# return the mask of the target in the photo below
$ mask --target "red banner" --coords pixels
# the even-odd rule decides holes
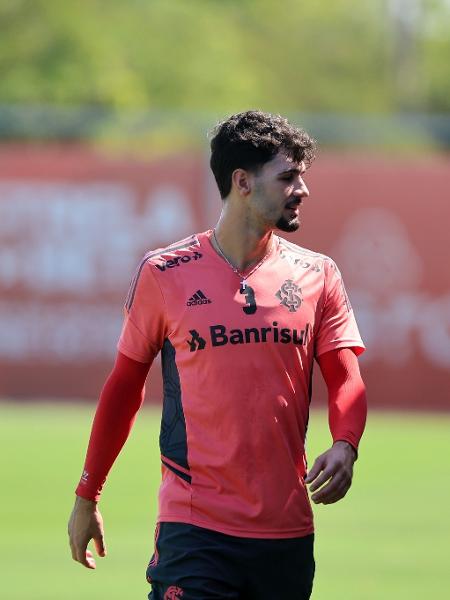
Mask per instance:
[[[135,265],[146,250],[164,245],[213,225],[220,211],[220,201],[204,156],[173,156],[148,161],[101,155],[83,146],[4,146],[0,150],[0,396],[10,398],[96,398],[113,360],[122,318],[122,306]],[[450,170],[447,160],[438,156],[423,160],[326,155],[319,158],[305,178],[312,194],[303,207],[303,227],[288,239],[334,257],[342,272],[368,349],[361,359],[371,404],[385,407],[449,409],[450,405],[450,291],[448,238]],[[150,378],[149,397],[158,399],[162,393],[157,364]]]

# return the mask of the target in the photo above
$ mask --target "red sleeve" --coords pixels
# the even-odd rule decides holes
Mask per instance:
[[[114,367],[105,384],[101,393],[93,424],[85,463],[82,475],[75,493],[79,496],[91,500],[98,501],[108,473],[125,442],[131,430],[137,413],[142,403],[144,395],[144,385],[151,363],[138,362],[127,357],[119,352]]]
[[[356,452],[365,427],[367,408],[365,386],[361,377],[358,360],[353,350],[348,347],[327,352],[317,358],[328,389],[329,424],[333,442],[340,440],[346,441],[352,445]]]
[[[333,260],[329,259],[324,262],[324,293],[325,299],[317,329],[315,343],[315,355],[318,356],[339,348],[352,348],[356,355],[361,354],[365,348],[360,335],[353,310],[348,297],[341,274]]]
[[[151,362],[156,354],[160,351],[168,334],[168,322],[166,305],[162,291],[153,271],[155,267],[144,257],[131,284],[125,307],[125,317],[121,334],[118,344],[118,351],[130,358],[143,363]]]

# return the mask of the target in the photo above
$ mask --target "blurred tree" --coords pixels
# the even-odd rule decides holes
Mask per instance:
[[[427,17],[421,25],[421,35],[423,43],[420,59],[420,74],[423,82],[424,96],[424,104],[427,109],[439,112],[450,112],[450,0],[427,0],[425,5]]]
[[[122,107],[227,111],[252,106],[281,111],[388,112],[406,108],[428,111],[450,111],[450,2],[446,0],[414,0],[415,14],[409,14],[408,3],[401,0],[345,0],[302,2],[296,0],[126,0],[77,2],[54,0],[11,0],[0,3],[0,102],[100,106],[114,109]]]

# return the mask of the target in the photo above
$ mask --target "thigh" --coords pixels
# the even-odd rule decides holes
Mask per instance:
[[[259,547],[254,553],[247,573],[246,592],[244,596],[247,600],[309,600],[311,595],[315,570],[315,565],[313,549],[314,545],[314,536],[310,535],[302,538],[279,540],[262,540]]]
[[[239,599],[240,576],[231,557],[226,543],[226,536],[207,530],[186,524],[178,523],[159,523],[155,544],[155,552],[147,569],[147,579],[153,588],[148,599],[153,600],[235,600]]]

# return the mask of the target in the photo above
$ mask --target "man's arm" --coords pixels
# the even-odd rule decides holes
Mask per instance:
[[[106,551],[104,541],[102,517],[96,506],[108,473],[130,433],[137,413],[143,401],[145,380],[151,363],[141,363],[131,359],[119,352],[114,367],[103,388],[93,423],[83,474],[76,490],[77,499],[69,521],[68,532],[73,559],[79,562],[88,568],[94,569],[96,565],[91,552],[86,547],[93,538],[98,556],[106,556]]]
[[[330,504],[336,502],[344,497],[351,485],[353,473],[353,465],[357,457],[357,451],[359,442],[364,430],[367,412],[365,387],[361,377],[357,357],[349,347],[326,352],[317,358],[319,364],[328,389],[329,425],[333,440],[333,446],[317,458],[305,480],[310,485],[310,491],[314,493],[311,498],[316,503]]]

